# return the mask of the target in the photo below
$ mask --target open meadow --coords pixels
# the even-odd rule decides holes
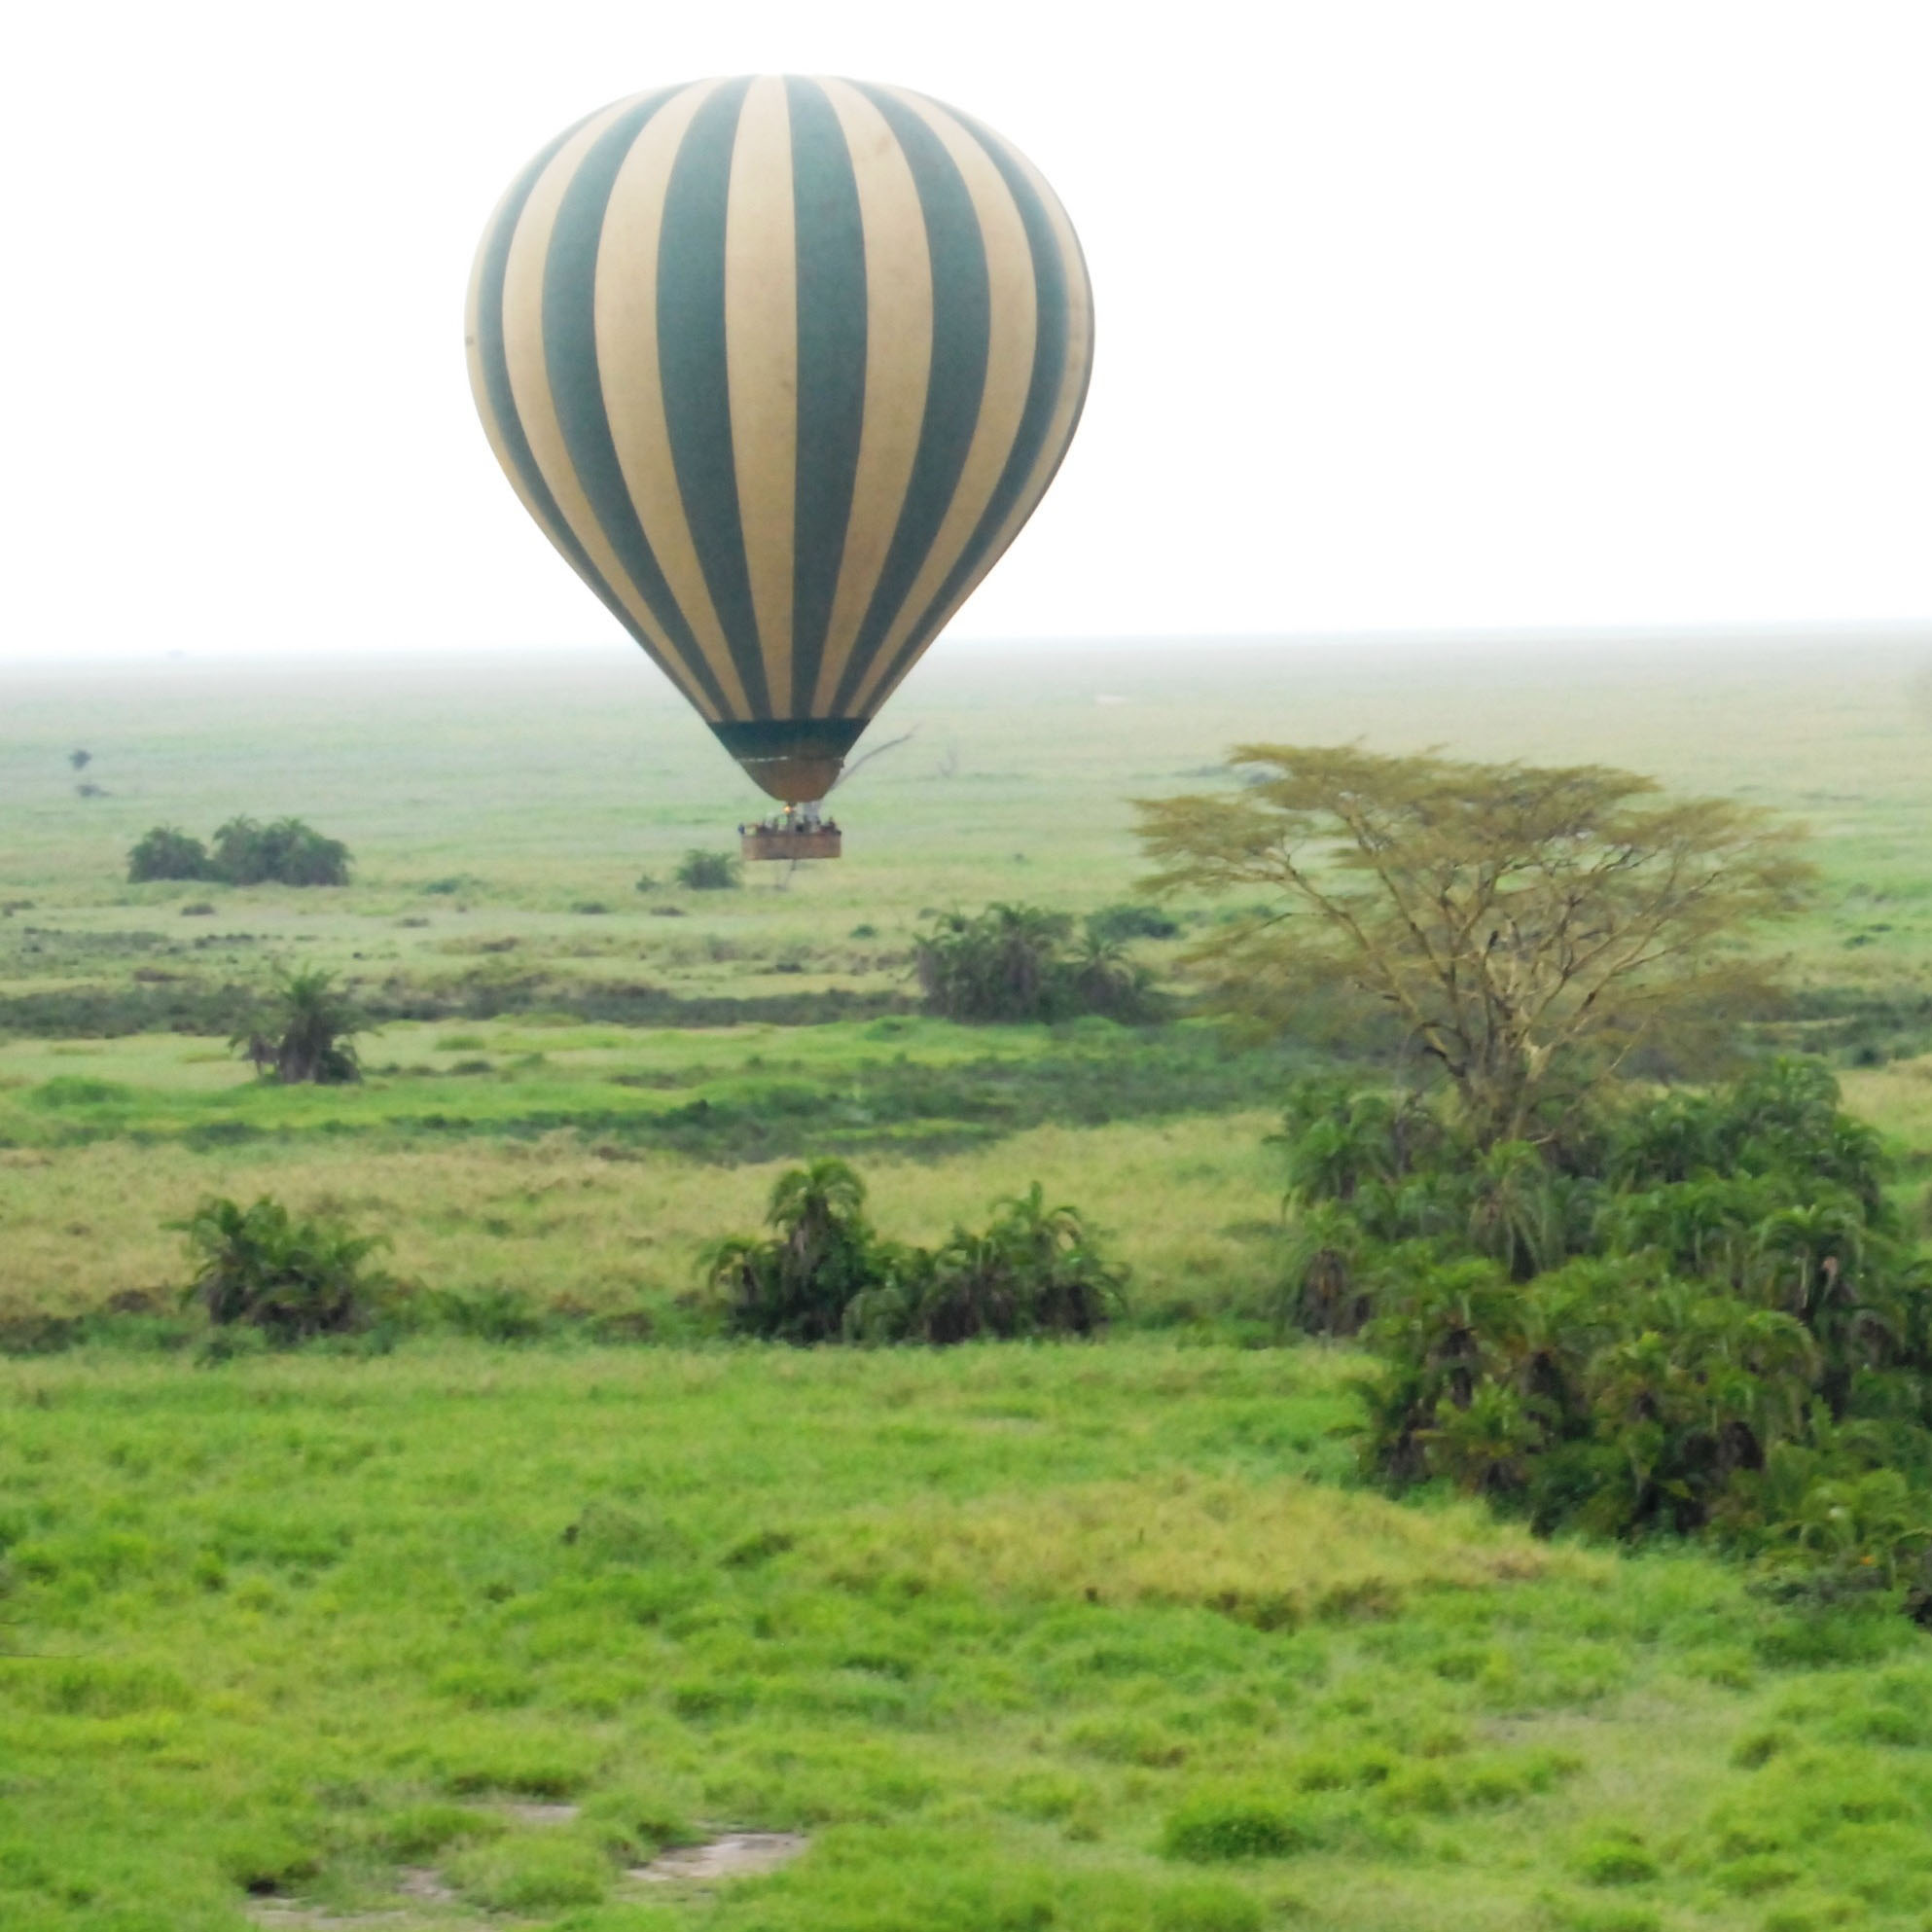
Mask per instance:
[[[1775,938],[1793,994],[1765,1038],[1820,1053],[1894,1155],[1893,1196],[1915,1230],[1932,1149],[1932,642],[1796,636],[1706,645],[940,647],[871,734],[888,749],[835,799],[848,856],[694,891],[673,878],[690,850],[725,851],[764,802],[632,653],[244,666],[216,660],[0,672],[0,1926],[145,1932],[338,1925],[821,1932],[1256,1932],[1275,1928],[1771,1932],[1932,1925],[1932,1638],[1889,1604],[1798,1600],[1699,1550],[1539,1541],[1462,1500],[1388,1501],[1358,1477],[1359,1354],[1281,1336],[1283,1094],[1348,1043],[1244,1038],[1188,1013],[1183,949],[1227,910],[1201,899],[1131,951],[1174,1004],[1159,1024],[958,1025],[918,1011],[912,938],[929,914],[1012,901],[1083,915],[1144,901],[1129,800],[1219,785],[1228,748],[1253,739],[1620,766],[1806,820],[1826,883],[1814,909]],[[728,1342],[698,1267],[706,1242],[754,1228],[783,1168],[827,1154],[854,1163],[885,1236],[931,1244],[1032,1186],[1077,1206],[1130,1273],[1127,1320],[1096,1342],[795,1351]],[[211,1337],[182,1310],[183,1221],[206,1198],[266,1196],[379,1237],[411,1320],[285,1352]],[[156,824],[205,837],[237,815],[303,818],[355,855],[342,888],[126,882],[127,850]],[[375,1018],[357,1086],[280,1088],[229,1043],[275,968],[333,971]],[[714,1881],[656,1859],[737,1832],[795,1835],[777,1868]]]

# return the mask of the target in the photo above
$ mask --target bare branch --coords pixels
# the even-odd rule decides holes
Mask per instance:
[[[918,731],[916,726],[904,733],[870,749],[863,755],[843,768],[839,776],[828,790],[827,797],[848,781],[869,763],[913,738]]]

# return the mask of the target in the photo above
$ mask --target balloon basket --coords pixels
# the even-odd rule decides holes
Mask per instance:
[[[741,856],[747,862],[817,859],[836,859],[841,856],[842,833],[838,828],[792,829],[781,826],[745,827],[741,833]]]

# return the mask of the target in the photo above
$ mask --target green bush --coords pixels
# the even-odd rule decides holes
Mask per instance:
[[[143,836],[128,854],[128,880],[135,883],[159,880],[205,880],[214,877],[204,842],[173,827],[156,826]]]
[[[1153,1019],[1159,1007],[1144,971],[1126,958],[1121,938],[1105,935],[1091,920],[1077,941],[1072,917],[1036,907],[1001,903],[976,913],[930,913],[926,927],[914,935],[914,970],[928,1010],[941,1017],[968,1022],[1060,1021],[1092,1014],[1129,1022]]]
[[[391,1815],[378,1830],[376,1842],[387,1855],[403,1862],[420,1862],[433,1857],[455,1844],[500,1837],[509,1829],[504,1819],[463,1805],[419,1804]]]
[[[389,1283],[364,1269],[369,1257],[382,1243],[378,1237],[357,1236],[324,1218],[297,1218],[272,1198],[263,1197],[245,1209],[229,1199],[208,1199],[182,1227],[195,1266],[194,1277],[183,1293],[183,1302],[199,1301],[216,1326],[248,1325],[284,1343],[367,1327],[386,1299]]]
[[[1007,1339],[1049,1334],[1093,1335],[1123,1310],[1126,1271],[1108,1263],[1079,1212],[1070,1206],[1048,1208],[1038,1182],[1025,1195],[999,1204],[989,1227],[978,1234],[959,1227],[937,1251],[897,1250],[883,1279],[861,1294],[847,1309],[846,1328],[866,1340],[946,1344],[982,1337]]]
[[[714,890],[737,888],[741,883],[741,865],[736,855],[693,848],[687,851],[674,869],[673,877],[677,883],[691,890]]]
[[[212,851],[201,841],[171,827],[153,827],[131,849],[127,868],[130,883],[157,879],[216,880],[241,886],[272,881],[294,886],[341,885],[348,883],[350,856],[344,843],[322,836],[298,818],[285,818],[266,826],[244,816],[230,820],[215,832]]]
[[[1203,1879],[1171,1887],[1153,1896],[1152,1906],[1154,1932],[1263,1932],[1266,1919],[1260,1901],[1227,1880]]]
[[[1708,1094],[1669,1094],[1579,1122],[1545,1146],[1507,1142],[1481,1152],[1426,1107],[1329,1082],[1304,1086],[1291,1099],[1284,1134],[1295,1230],[1276,1306],[1281,1320],[1316,1332],[1361,1333],[1383,1366],[1369,1387],[1368,1464],[1397,1485],[1439,1477],[1524,1511],[1545,1529],[1569,1523],[1609,1534],[1709,1532],[1774,1561],[1836,1577],[1845,1588],[1932,1588],[1932,1273],[1885,1195],[1888,1168],[1877,1135],[1841,1112],[1835,1080],[1820,1064],[1777,1059]]]
[[[864,1213],[864,1181],[842,1161],[822,1159],[779,1176],[767,1214],[769,1236],[729,1236],[707,1245],[698,1262],[709,1286],[725,1298],[727,1329],[735,1334],[804,1344],[841,1340],[946,1344],[970,1339],[1095,1333],[1121,1310],[1127,1274],[1107,1260],[1077,1209],[1048,1206],[1037,1183],[1025,1196],[1000,1204],[983,1234],[958,1229],[935,1251],[881,1240]]]
[[[464,1894],[489,1910],[507,1913],[550,1913],[570,1907],[595,1905],[607,1894],[613,1875],[608,1861],[593,1847],[573,1837],[554,1834],[510,1838],[461,1854],[451,1865],[451,1876]]]
[[[265,826],[244,816],[232,819],[216,831],[210,860],[213,876],[236,886],[273,881],[297,887],[344,885],[348,882],[350,857],[346,846],[314,831],[300,819],[285,818]]]
[[[1655,1856],[1633,1837],[1612,1836],[1586,1844],[1579,1857],[1580,1875],[1590,1883],[1599,1885],[1618,1885],[1646,1882],[1661,1876],[1661,1868]]]

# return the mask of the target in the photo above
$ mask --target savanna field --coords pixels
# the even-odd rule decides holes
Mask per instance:
[[[1620,766],[1803,818],[1825,879],[1813,908],[1771,939],[1791,992],[1759,1044],[1819,1055],[1887,1150],[1886,1209],[1916,1242],[1932,1165],[1932,706],[1922,647],[1822,640],[1494,652],[1182,647],[937,653],[872,735],[908,736],[838,794],[847,858],[700,892],[674,877],[691,849],[726,851],[760,802],[631,654],[267,669],[193,660],[0,680],[0,1927],[366,1926],[1196,1931],[1932,1927],[1932,1638],[1889,1594],[1795,1589],[1701,1543],[1537,1536],[1508,1512],[1427,1485],[1392,1498],[1362,1474],[1364,1352],[1284,1328],[1283,1096],[1351,1052],[1319,1030],[1263,1040],[1191,1014],[1183,953],[1227,909],[1185,897],[1130,953],[1173,1004],[1154,1024],[959,1025],[918,1011],[912,948],[932,915],[1007,901],[1086,915],[1145,901],[1129,800],[1213,786],[1229,746],[1252,738]],[[826,1155],[851,1162],[882,1236],[934,1244],[1039,1182],[1130,1270],[1126,1315],[1097,1341],[801,1349],[729,1340],[699,1263],[707,1242],[755,1230],[778,1175]],[[204,1199],[268,1197],[379,1238],[398,1311],[368,1331],[282,1349],[184,1309],[184,1222]],[[158,823],[205,838],[235,815],[302,817],[353,851],[347,887],[126,882],[127,850]],[[374,1016],[359,1085],[283,1087],[260,1080],[228,1037],[271,973],[330,970]],[[678,1853],[749,1832],[778,1863],[721,1877]]]

